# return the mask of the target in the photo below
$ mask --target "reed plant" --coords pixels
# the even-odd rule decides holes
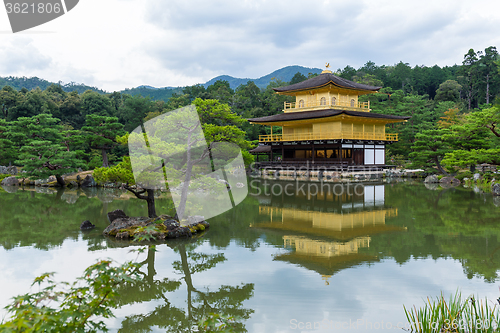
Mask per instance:
[[[409,325],[405,330],[410,332],[425,333],[433,333],[456,332],[470,333],[483,332],[487,333],[492,332],[499,332],[500,326],[500,308],[497,303],[485,298],[484,301],[473,296],[463,298],[459,290],[453,295],[451,295],[448,302],[442,294],[434,299],[428,297],[424,306],[420,308],[415,307],[408,309],[404,307],[405,312]],[[500,297],[497,301],[500,302]]]

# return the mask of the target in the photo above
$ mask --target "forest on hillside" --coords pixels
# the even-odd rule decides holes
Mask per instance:
[[[500,58],[495,46],[491,46],[482,51],[468,50],[461,65],[441,67],[411,66],[403,62],[390,66],[380,66],[370,61],[358,69],[348,66],[336,71],[336,75],[356,82],[382,87],[379,93],[360,97],[370,101],[372,112],[413,117],[408,122],[389,126],[388,131],[400,133],[400,140],[388,148],[388,159],[396,163],[410,159],[415,166],[433,168],[444,172],[481,163],[500,164],[498,146],[500,138],[498,128],[500,121],[500,71]],[[304,74],[296,73],[288,83],[274,78],[264,90],[251,81],[232,89],[228,81],[220,80],[208,86],[196,85],[180,89],[166,101],[118,92],[104,93],[91,90],[66,92],[62,85],[53,84],[44,88],[37,86],[30,90],[25,88],[19,90],[14,86],[6,85],[0,91],[0,165],[19,163],[21,147],[29,141],[16,140],[13,128],[18,128],[23,121],[26,126],[32,122],[34,117],[44,114],[51,117],[50,123],[74,134],[81,132],[90,133],[99,120],[121,130],[108,132],[106,145],[109,156],[101,153],[100,144],[92,144],[90,139],[65,145],[81,152],[81,164],[86,168],[92,168],[102,163],[102,158],[109,158],[110,163],[119,162],[127,152],[125,148],[117,144],[115,137],[131,131],[144,122],[166,112],[193,103],[194,99],[215,100],[228,105],[232,113],[241,118],[261,117],[281,112],[285,101],[290,103],[292,98],[275,94],[272,88],[296,83],[308,79]],[[246,133],[246,141],[256,146],[259,134],[268,134],[269,128],[242,121],[237,126]],[[310,72],[309,77],[318,75]]]

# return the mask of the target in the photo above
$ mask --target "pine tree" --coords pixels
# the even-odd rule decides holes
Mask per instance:
[[[22,143],[19,159],[16,163],[23,166],[23,171],[25,171],[32,177],[47,178],[52,175],[56,176],[57,181],[60,186],[66,185],[62,175],[76,171],[78,167],[84,166],[84,162],[77,157],[82,151],[70,151],[64,143],[65,138],[63,126],[59,124],[59,119],[55,118],[47,114],[40,114],[32,117],[22,117],[13,122],[11,129],[12,136]]]
[[[81,129],[84,131],[85,139],[91,148],[101,150],[103,163],[103,167],[109,167],[107,152],[117,145],[116,137],[124,134],[123,125],[118,122],[118,118],[114,117],[101,116],[99,115],[94,114],[86,116],[86,125]]]

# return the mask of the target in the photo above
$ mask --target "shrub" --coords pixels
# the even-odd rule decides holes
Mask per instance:
[[[459,179],[461,181],[465,178],[471,178],[473,177],[473,173],[470,171],[464,171],[466,172],[461,172],[456,175],[455,178]]]
[[[130,157],[125,156],[121,162],[115,166],[106,168],[96,168],[93,173],[93,177],[98,184],[103,184],[109,182],[118,182],[127,183],[131,185],[135,184],[135,182],[130,161]]]
[[[2,180],[8,177],[12,177],[11,176],[10,174],[0,174],[0,184]]]

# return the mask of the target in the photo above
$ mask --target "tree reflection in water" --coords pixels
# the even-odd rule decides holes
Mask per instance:
[[[193,279],[196,274],[213,268],[220,263],[226,261],[224,254],[207,254],[194,251],[199,244],[200,240],[189,243],[179,242],[172,246],[175,252],[179,253],[180,259],[173,263],[173,270],[182,276],[179,280],[158,277],[155,268],[155,251],[154,247],[149,247],[147,258],[141,263],[147,268],[140,273],[144,275],[144,282],[120,286],[120,295],[122,295],[118,301],[120,307],[133,304],[154,301],[163,301],[154,310],[144,314],[136,314],[126,317],[119,332],[149,332],[153,326],[173,332],[192,332],[200,320],[211,313],[219,314],[239,318],[235,328],[237,332],[247,332],[242,320],[247,320],[254,311],[250,309],[243,308],[243,302],[253,297],[254,283],[248,283],[237,286],[222,285],[217,291],[212,291],[207,287],[202,290],[196,287]],[[172,293],[180,288],[183,283],[187,286],[187,309],[175,306],[170,302],[168,293]]]

